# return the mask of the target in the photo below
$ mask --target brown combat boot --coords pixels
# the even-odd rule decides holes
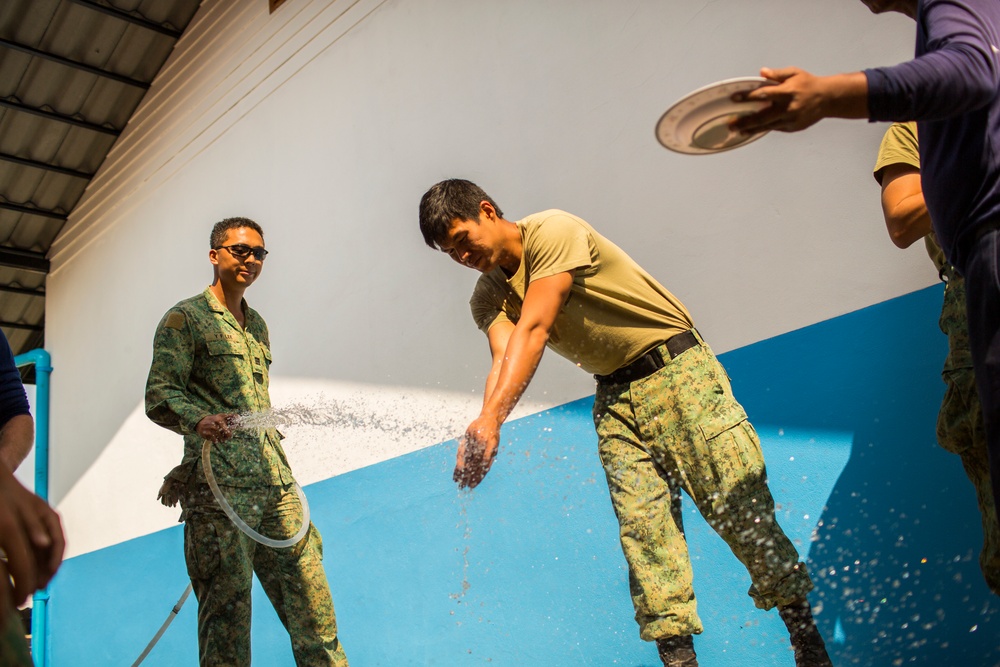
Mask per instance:
[[[827,653],[824,642],[815,623],[808,601],[804,599],[788,605],[778,607],[779,613],[789,631],[791,644],[794,650],[794,654],[796,667],[834,667]]]
[[[693,645],[693,639],[690,635],[661,638],[656,640],[659,655],[665,667],[699,667]]]

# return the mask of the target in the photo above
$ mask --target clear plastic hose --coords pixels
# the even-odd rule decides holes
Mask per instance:
[[[179,612],[193,588],[192,584],[189,584],[181,596],[156,634],[146,647],[142,653],[132,665],[132,667],[137,667],[143,662],[150,652],[158,642]]]
[[[308,531],[310,524],[310,511],[308,502],[303,491],[298,483],[294,484],[297,495],[303,508],[303,520],[299,531],[292,537],[286,540],[275,540],[262,535],[254,530],[239,517],[222,494],[212,471],[210,459],[210,441],[204,440],[202,451],[203,469],[208,483],[216,500],[226,515],[240,530],[259,543],[268,546],[276,548],[285,548],[293,546],[303,539]],[[137,667],[142,663],[160,639],[180,610],[193,587],[189,584],[161,627],[132,666]]]
[[[277,548],[285,548],[293,546],[303,539],[308,531],[310,523],[310,511],[308,502],[302,489],[298,483],[294,482],[295,490],[303,509],[303,518],[301,527],[295,535],[288,539],[282,540],[275,540],[260,534],[244,522],[236,513],[223,495],[218,485],[212,470],[210,459],[210,441],[204,440],[202,450],[202,460],[203,468],[208,484],[211,489],[216,500],[229,519],[243,532],[257,542],[266,546]]]

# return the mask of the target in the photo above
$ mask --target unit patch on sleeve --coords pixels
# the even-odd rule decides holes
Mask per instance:
[[[184,328],[185,322],[185,317],[183,313],[175,311],[168,314],[164,324],[165,327],[172,328],[180,330]]]

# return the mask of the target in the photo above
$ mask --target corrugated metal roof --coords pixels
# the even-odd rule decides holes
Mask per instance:
[[[0,324],[16,354],[44,345],[44,289],[48,263],[45,257],[77,202],[198,8],[201,0],[3,0],[0,4]]]

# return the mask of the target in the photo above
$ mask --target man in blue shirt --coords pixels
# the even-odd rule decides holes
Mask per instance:
[[[922,189],[936,235],[950,263],[965,277],[973,363],[986,427],[994,502],[1000,506],[1000,3],[995,0],[861,0],[876,14],[895,10],[917,21],[916,58],[898,65],[820,78],[797,68],[761,69],[761,75],[778,83],[735,97],[739,101],[768,101],[771,106],[734,121],[734,128],[748,134],[769,130],[790,131],[804,130],[825,117],[866,118],[872,121],[918,121]]]

